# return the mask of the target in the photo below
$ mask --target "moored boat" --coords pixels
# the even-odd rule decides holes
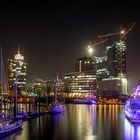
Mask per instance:
[[[134,94],[126,101],[125,106],[125,114],[128,119],[132,122],[140,122],[140,86],[139,84]]]
[[[13,120],[12,122],[12,120],[4,121],[2,120],[0,123],[0,137],[4,136],[13,132],[17,130],[22,127],[23,123],[22,120],[16,120],[18,121]]]
[[[22,112],[18,112],[16,115],[16,116],[15,118],[13,114],[11,117],[13,119],[26,119],[27,113]]]
[[[65,101],[63,97],[62,99],[62,92],[57,88],[59,88],[59,84],[60,80],[59,82],[60,79],[58,78],[58,74],[56,80],[55,79],[53,83],[54,87],[54,101],[51,102],[49,106],[49,112],[55,114],[55,113],[59,113],[64,112],[66,108],[65,107]],[[58,91],[60,95],[59,96],[61,98],[58,99]]]
[[[0,126],[0,137],[1,137],[15,131],[16,130],[17,130],[22,127],[23,123],[22,120],[12,120],[8,118],[6,118],[4,113],[3,110],[3,106],[4,100],[3,95],[6,95],[6,89],[3,88],[5,88],[3,76],[4,76],[4,73],[2,73],[3,71],[4,66],[3,65],[2,49],[1,47],[0,50],[0,60],[1,58],[0,64],[1,68],[0,66],[1,75],[0,73],[1,88],[1,95],[0,97],[1,101],[0,99],[1,108],[0,117],[1,115]]]
[[[61,103],[63,102],[59,102],[55,101],[57,102],[53,102],[50,104],[49,111],[51,113],[60,113],[65,111],[65,104]]]
[[[86,98],[84,99],[76,99],[72,102],[75,104],[96,104],[96,101],[92,99]]]

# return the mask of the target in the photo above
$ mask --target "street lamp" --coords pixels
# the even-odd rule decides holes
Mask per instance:
[[[88,51],[91,58],[93,52],[93,48],[90,46],[88,46]]]

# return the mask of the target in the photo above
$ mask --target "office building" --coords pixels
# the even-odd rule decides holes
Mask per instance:
[[[25,91],[26,83],[26,71],[27,73],[26,63],[24,57],[25,56],[22,56],[19,49],[18,50],[18,51],[16,55],[15,54],[13,59],[8,59],[8,89],[9,93],[12,93],[13,92],[13,88],[16,83],[18,86],[18,93],[21,93]]]
[[[86,71],[82,72],[76,72],[65,74],[64,78],[65,86],[67,86],[68,90],[70,94],[68,94],[72,97],[85,97],[89,95],[92,95],[96,93],[96,76],[95,71]]]

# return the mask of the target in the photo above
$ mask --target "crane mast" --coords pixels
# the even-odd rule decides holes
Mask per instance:
[[[120,28],[122,29],[118,32],[105,34],[103,35],[99,35],[98,38],[107,38],[118,35],[120,36],[120,40],[125,41],[127,37],[127,35],[131,30],[132,32],[133,27],[134,28],[136,24],[134,21],[132,24],[125,28]]]

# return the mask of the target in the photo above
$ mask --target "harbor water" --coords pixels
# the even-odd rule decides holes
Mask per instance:
[[[1,138],[1,140],[55,140],[140,140],[140,124],[134,124],[130,122],[127,118],[125,118],[124,110],[124,106],[122,105],[81,105],[67,104],[66,106],[66,110],[64,113],[52,115],[53,114],[47,114],[24,122],[22,129],[5,137]]]

